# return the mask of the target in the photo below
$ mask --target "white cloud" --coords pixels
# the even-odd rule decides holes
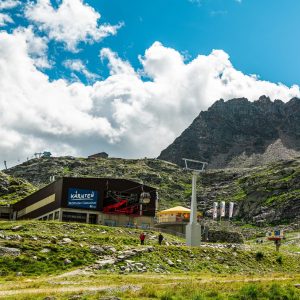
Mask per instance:
[[[30,26],[26,28],[22,27],[18,27],[18,28],[14,30],[14,33],[17,37],[19,35],[21,39],[25,39],[27,47],[27,52],[28,54],[34,61],[35,66],[41,68],[50,68],[51,66],[47,56],[48,54],[48,39],[45,37],[38,36],[34,34],[33,28],[34,27]]]
[[[81,60],[77,59],[72,59],[74,60],[68,59],[63,62],[63,64],[66,68],[71,70],[75,72],[83,74],[88,80],[95,80],[100,77],[96,74],[90,72]],[[76,77],[75,73],[74,76]]]
[[[106,151],[114,156],[133,157],[156,156],[180,134],[202,110],[206,109],[216,100],[222,98],[226,100],[236,97],[247,97],[251,100],[257,99],[263,94],[286,101],[295,96],[300,96],[299,86],[290,87],[260,80],[255,76],[247,76],[233,67],[227,54],[221,50],[215,50],[209,55],[200,55],[193,60],[187,63],[178,51],[168,48],[157,42],[150,47],[140,59],[143,70],[137,71],[127,62],[120,59],[117,54],[106,48],[100,52],[100,58],[108,61],[110,76],[104,80],[98,80],[92,85],[85,85],[79,82],[69,83],[62,79],[52,81],[36,67],[34,58],[29,52],[44,47],[38,42],[35,49],[28,41],[29,34],[20,29],[10,34],[0,31],[0,132],[1,136],[0,147],[1,159],[10,162],[19,158],[24,159],[37,151],[49,150],[55,154],[86,155],[99,151]],[[81,64],[77,64],[69,63],[72,68],[83,71]],[[143,80],[140,74],[144,74],[148,80]]]
[[[0,3],[0,10],[9,9],[11,9],[16,7],[21,4],[21,2],[17,0],[1,0]]]
[[[82,0],[62,0],[60,6],[56,9],[51,5],[50,0],[39,0],[35,3],[31,3],[27,5],[25,12],[26,17],[38,25],[40,29],[48,33],[49,38],[64,43],[69,51],[77,52],[77,47],[79,42],[91,43],[95,41],[99,41],[108,36],[116,34],[118,29],[122,26],[122,24],[114,25],[106,24],[98,25],[101,15],[94,10],[91,6],[84,4]]]
[[[9,23],[14,23],[12,19],[9,15],[1,13],[0,14],[0,27],[6,26]]]

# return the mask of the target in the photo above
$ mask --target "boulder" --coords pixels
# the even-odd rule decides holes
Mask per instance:
[[[4,247],[0,247],[0,257],[3,256],[19,256],[21,254],[21,250],[16,248]]]

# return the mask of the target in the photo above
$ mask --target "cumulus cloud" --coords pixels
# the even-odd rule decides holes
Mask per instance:
[[[12,19],[9,15],[1,13],[0,14],[0,27],[6,26],[9,23],[14,23]]]
[[[84,75],[87,79],[92,81],[100,77],[96,74],[90,72],[81,60],[77,59],[72,59],[74,60],[68,59],[63,62],[64,67],[71,70],[74,77],[77,78],[76,74],[73,72],[79,73]]]
[[[155,157],[180,134],[202,110],[207,109],[212,103],[220,98],[227,100],[236,97],[247,97],[252,101],[264,94],[272,98],[286,101],[295,96],[300,96],[299,86],[290,87],[261,80],[256,76],[246,75],[232,67],[228,54],[221,50],[214,50],[210,55],[200,55],[187,63],[184,58],[178,51],[156,42],[140,56],[141,70],[135,70],[128,61],[124,61],[110,49],[105,48],[100,51],[100,59],[107,63],[111,73],[105,80],[98,80],[91,85],[85,85],[79,82],[69,83],[62,79],[52,81],[37,67],[31,53],[32,49],[39,49],[39,43],[34,48],[28,41],[30,34],[19,29],[12,33],[0,32],[0,132],[1,136],[0,151],[3,160],[11,161],[28,157],[37,151],[48,150],[57,155],[86,155],[99,151],[106,151],[112,155],[126,157]],[[68,66],[83,72],[84,65],[77,61],[69,61]]]
[[[17,0],[1,0],[0,3],[0,10],[9,9],[11,9],[16,7],[21,4],[21,2]]]
[[[77,46],[79,42],[91,43],[95,41],[99,41],[108,36],[116,34],[118,29],[122,26],[122,24],[114,25],[106,24],[98,25],[101,15],[90,6],[86,4],[84,4],[82,0],[63,0],[57,9],[52,6],[50,0],[37,0],[37,2],[28,4],[25,11],[25,16],[38,25],[40,29],[48,33],[50,39],[53,39],[66,45],[67,49],[74,52],[77,51]]]
[[[48,60],[48,40],[46,37],[42,37],[35,34],[32,26],[30,26],[26,28],[22,27],[19,27],[13,31],[15,36],[20,36],[20,38],[25,40],[27,48],[27,54],[33,59],[34,63],[35,66],[43,69],[47,68],[51,68],[51,64]]]

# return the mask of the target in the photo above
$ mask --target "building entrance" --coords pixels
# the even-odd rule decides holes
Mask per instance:
[[[89,224],[97,224],[97,215],[95,214],[89,214]]]

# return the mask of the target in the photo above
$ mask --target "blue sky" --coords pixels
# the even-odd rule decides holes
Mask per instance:
[[[36,0],[32,1],[0,0],[0,134],[2,138],[0,145],[0,157],[9,161],[23,160],[36,152],[47,150],[57,155],[80,155],[85,156],[98,151],[107,151],[111,156],[132,157],[156,156],[178,136],[193,120],[199,113],[221,97],[226,100],[236,97],[246,97],[251,101],[258,99],[263,93],[273,100],[278,98],[287,101],[293,97],[300,97],[298,70],[300,66],[299,54],[300,4],[299,0],[189,0]],[[144,146],[144,140],[152,142]]]
[[[300,51],[300,17],[300,2],[296,0],[283,1],[279,0],[204,0],[200,1],[178,0],[132,0],[128,1],[120,0],[86,0],[85,2],[101,13],[101,22],[115,24],[124,21],[124,25],[119,31],[117,36],[109,37],[101,42],[89,45],[80,44],[81,52],[74,54],[64,51],[63,47],[57,50],[58,44],[52,45],[57,49],[48,54],[55,56],[56,67],[45,72],[53,78],[67,76],[66,71],[60,64],[67,56],[86,60],[90,69],[104,77],[108,75],[105,65],[100,62],[97,55],[101,47],[108,47],[117,52],[120,57],[130,61],[133,66],[139,67],[138,55],[143,55],[146,49],[150,47],[154,41],[158,41],[181,52],[190,60],[200,54],[208,54],[214,49],[221,49],[228,53],[233,64],[236,68],[247,74],[258,74],[260,78],[274,82],[281,82],[288,85],[300,83],[298,72],[300,68],[300,62],[298,58]],[[8,28],[26,24],[26,20],[19,18],[17,22]],[[53,5],[57,7],[60,2],[56,0],[52,0]]]
[[[155,0],[151,1],[135,0],[128,1],[120,0],[87,1],[102,12],[106,20],[112,22],[124,21],[126,25],[119,33],[117,38],[109,39],[103,43],[113,48],[123,57],[129,59],[132,63],[137,64],[137,55],[143,53],[154,41],[158,40],[166,46],[171,47],[188,54],[193,58],[199,54],[209,54],[212,49],[222,49],[230,55],[232,62],[237,69],[249,74],[258,74],[263,78],[271,81],[289,84],[300,83],[299,75],[300,63],[299,55],[300,51],[300,1],[296,0],[244,0],[240,3],[233,0],[203,0],[201,5],[184,0]]]

